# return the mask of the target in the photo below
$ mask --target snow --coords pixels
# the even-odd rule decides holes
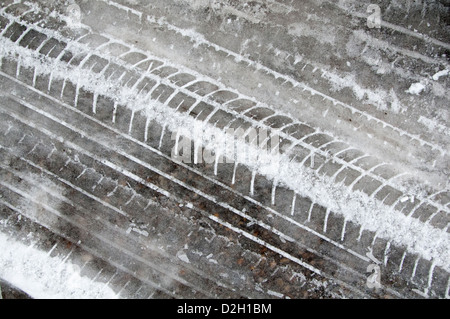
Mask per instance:
[[[177,258],[186,263],[190,263],[190,261],[188,257],[184,251],[179,251],[177,254]]]
[[[103,283],[96,282],[91,279],[80,274],[80,268],[60,256],[51,257],[48,253],[14,240],[0,232],[0,278],[6,281],[25,292],[33,298],[38,299],[118,299],[119,297],[112,289]]]
[[[399,100],[393,89],[388,92],[381,89],[369,89],[358,84],[355,73],[349,73],[344,75],[322,69],[322,77],[328,80],[331,84],[333,91],[340,91],[345,88],[350,89],[356,98],[366,104],[372,105],[381,110],[389,110],[394,113],[398,113],[403,112],[406,108]]]
[[[270,290],[267,291],[268,294],[277,298],[283,298],[284,296],[283,294]]]
[[[410,87],[406,92],[410,94],[416,95],[420,95],[421,92],[425,89],[425,85],[419,82],[417,83],[413,83]]]
[[[127,229],[126,233],[129,234],[133,231],[134,232],[142,236],[146,237],[150,236],[149,235],[148,231],[144,230],[140,228],[136,227],[137,225],[133,223],[131,223],[129,228]]]
[[[447,76],[449,74],[449,70],[447,69],[440,71],[433,75],[432,79],[435,81],[437,81],[441,78],[439,77]]]
[[[430,119],[423,116],[420,116],[418,120],[418,123],[420,123],[427,127],[427,128],[430,132],[435,130],[440,132],[448,136],[450,135],[450,129],[445,126],[445,125],[440,124],[437,120],[433,119]]]

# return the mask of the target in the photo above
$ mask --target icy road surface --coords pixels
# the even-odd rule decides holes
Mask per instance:
[[[447,1],[268,0],[264,1],[171,0],[13,1],[0,1],[0,279],[35,298],[448,298],[450,286],[449,90],[450,8]]]

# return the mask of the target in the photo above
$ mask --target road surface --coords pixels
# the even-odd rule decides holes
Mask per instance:
[[[292,1],[172,0],[0,1],[0,278],[34,298],[401,298],[449,298],[449,216],[450,206],[449,169],[449,5],[447,1]]]

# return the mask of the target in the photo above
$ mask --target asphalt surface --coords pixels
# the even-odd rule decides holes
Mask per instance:
[[[268,298],[449,298],[449,292],[449,112],[449,2],[445,1],[295,1],[140,0],[40,1],[0,1],[0,277],[4,298]]]

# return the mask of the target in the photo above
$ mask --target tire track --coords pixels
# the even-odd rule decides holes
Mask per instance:
[[[172,194],[171,196],[173,196]],[[309,267],[308,266],[308,268],[309,268]]]
[[[265,105],[190,70],[131,47],[104,34],[83,33],[75,42],[55,32],[25,22],[5,13],[9,20],[0,34],[17,43],[2,59],[2,75],[7,87],[19,88],[11,97],[1,100],[14,108],[2,107],[10,120],[5,134],[24,123],[24,131],[38,130],[54,142],[70,146],[76,152],[107,168],[111,174],[120,174],[134,184],[143,185],[175,202],[195,207],[207,219],[264,248],[309,272],[317,274],[327,282],[336,282],[354,295],[364,293],[365,269],[372,260],[366,249],[387,268],[397,268],[399,273],[390,270],[385,292],[398,297],[409,296],[412,292],[405,288],[411,281],[416,287],[414,293],[426,296],[447,296],[449,292],[441,287],[448,273],[441,269],[442,263],[430,262],[383,238],[313,200],[304,197],[281,180],[271,180],[250,167],[236,163],[224,169],[216,163],[200,167],[177,162],[170,159],[170,151],[182,135],[178,133],[175,142],[169,141],[174,131],[173,123],[160,117],[153,118],[142,111],[148,103],[188,123],[193,120],[202,122],[219,131],[231,127],[244,128],[248,136],[252,127],[263,126],[286,140],[284,152],[302,166],[332,177],[335,183],[341,183],[353,191],[361,190],[368,195],[423,223],[448,230],[448,203],[445,199],[446,191],[436,190],[426,196],[404,200],[407,193],[391,181],[402,176],[387,169],[387,165],[303,123],[289,122],[289,118]],[[86,196],[95,196],[95,190],[102,185],[103,177],[96,175],[96,183],[90,184],[91,190],[76,188]],[[89,165],[78,171],[75,180],[83,180],[92,173]],[[104,207],[121,214],[123,207],[100,200]],[[125,207],[141,197],[135,190],[124,201]],[[116,135],[113,142],[108,135],[99,135],[100,127]],[[113,199],[120,188],[117,184],[107,195]],[[38,142],[28,150],[27,157],[41,147]],[[110,86],[98,88],[98,80],[106,80]],[[25,119],[31,114],[38,119],[37,124]],[[47,145],[49,158],[58,153]],[[42,58],[44,63],[39,66],[32,63]],[[144,178],[146,174],[158,183],[150,182]],[[49,72],[44,69],[51,63],[54,67]],[[44,99],[49,102],[47,106],[38,101]],[[87,76],[82,80],[75,72]],[[125,108],[125,99],[132,106]],[[218,218],[212,211],[220,211]],[[1,40],[10,47],[11,42]]]
[[[320,275],[325,275],[322,273],[323,272],[313,268],[312,267],[302,262],[300,265],[303,267],[305,267],[311,271],[318,273]],[[179,194],[181,192],[173,192],[175,191],[168,192],[162,189],[162,193],[166,196],[168,196],[173,197],[172,193],[177,193]],[[248,216],[246,216],[248,220],[244,223],[252,222],[252,218]],[[77,152],[87,152],[83,149],[76,149]],[[115,167],[114,168],[118,169],[124,173],[126,172],[119,168],[114,165],[111,165]],[[263,232],[261,229],[259,232],[261,237],[264,237]],[[105,161],[100,158],[96,158],[96,160],[97,160],[104,163]],[[292,258],[292,260],[298,263],[298,259],[294,258]],[[258,221],[257,223],[267,228],[267,226],[265,226]],[[235,213],[239,213],[241,215],[243,214],[234,210]],[[268,244],[269,247],[274,247],[270,244]],[[144,183],[144,181],[140,180],[139,181],[139,182]],[[217,211],[217,209],[212,209],[212,211]],[[275,232],[276,235],[276,231],[274,228],[273,230],[271,230]],[[132,172],[131,175],[127,174],[129,176],[133,176]],[[32,125],[34,124],[28,123],[28,125]],[[68,144],[73,147],[75,146],[73,145]],[[295,249],[294,250],[290,249],[288,250],[294,251]],[[63,136],[68,134],[62,134]],[[67,140],[65,143],[69,143]],[[213,202],[219,202],[217,200]],[[249,238],[253,238],[251,235]],[[278,247],[281,244],[277,244]],[[279,239],[277,242],[280,243]],[[148,183],[145,184],[148,186]],[[260,239],[258,243],[260,243]],[[154,168],[150,168],[153,169],[154,171]],[[196,192],[199,193],[199,191]],[[281,246],[283,246],[282,243]],[[232,222],[235,223],[237,222]]]
[[[312,97],[316,96],[328,102],[329,106],[323,108],[324,113],[329,108],[341,107],[345,110],[359,120],[363,120],[369,123],[374,123],[383,129],[389,128],[400,139],[407,137],[410,142],[416,142],[420,145],[425,145],[431,148],[431,150],[437,150],[442,155],[446,155],[447,151],[442,147],[432,142],[424,140],[424,137],[406,131],[387,122],[379,117],[359,109],[358,106],[354,106],[334,98],[323,92],[317,90],[303,82],[297,80],[291,76],[286,75],[245,56],[216,44],[206,39],[203,35],[192,30],[183,29],[161,19],[147,15],[142,12],[117,3],[117,2],[109,0],[100,0],[111,6],[117,7],[119,9],[126,12],[131,12],[134,14],[129,19],[135,16],[138,23],[147,16],[148,23],[162,26],[173,32],[189,39],[193,43],[195,47],[205,46],[213,49],[217,52],[222,52],[225,57],[231,57],[239,63],[242,63],[245,68],[253,68],[257,71],[271,76],[282,85],[290,84],[291,87],[299,89],[304,92],[309,92]],[[317,67],[302,63],[302,71],[307,67],[312,70],[312,73],[316,72]]]
[[[300,145],[300,151],[309,151],[311,155],[309,156],[303,156],[301,163],[314,168],[314,165],[309,165],[308,161],[312,164],[312,159],[317,152],[324,162],[323,158],[327,158],[329,155],[329,150],[316,149],[317,146],[322,147],[324,143],[320,141],[320,136],[325,136],[326,140],[330,138],[323,134],[318,132],[309,134],[296,141],[290,136],[282,132],[276,131],[283,138],[297,144],[291,145],[287,153],[294,149],[299,150],[296,146]],[[373,168],[367,172],[361,168],[345,160],[345,156],[343,161],[340,156],[333,156],[329,161],[333,167],[335,162],[343,166],[346,171],[362,174],[360,178],[354,177],[358,182],[362,177],[364,182],[374,180],[381,188],[376,186],[373,188],[378,191],[374,193],[364,188],[362,190],[370,196],[376,197],[379,191],[382,191],[384,187],[393,188],[398,188],[398,186],[390,184],[389,179],[393,179],[399,176],[395,176],[395,175],[386,180],[380,179],[381,176],[375,175],[372,171],[381,166]],[[220,113],[220,115],[224,115],[224,112],[228,112],[227,108],[216,102],[210,100],[207,102],[216,108],[210,115],[209,119],[220,111],[224,111]],[[230,112],[233,116],[238,117],[256,126],[261,124],[245,115],[253,110],[251,108],[243,115],[236,112]],[[164,85],[166,87],[170,85],[170,81],[149,75],[148,77],[160,84]],[[153,88],[148,95],[159,100],[162,94],[156,96],[152,93],[161,86],[157,84]],[[84,55],[78,67],[82,67],[84,62],[88,61],[92,55]],[[183,88],[178,88],[179,93],[190,96],[191,92]],[[76,95],[75,99],[77,104],[77,100],[80,88],[80,85],[77,81],[76,90]],[[96,99],[100,93],[94,93],[94,102],[93,109],[95,109]],[[438,204],[437,208],[443,212],[447,209]],[[193,98],[200,99],[204,99],[205,96],[194,95]],[[388,174],[388,176],[394,173],[388,171],[382,170],[382,174]],[[165,106],[168,105],[171,100],[167,99],[163,100]],[[345,184],[351,188],[355,185],[350,182]],[[420,199],[421,202],[424,201],[429,205],[429,199]],[[320,144],[314,145],[318,141],[314,138],[319,135],[319,143]],[[48,86],[51,87],[51,81],[53,77],[51,74]],[[129,132],[132,128],[132,121],[130,121]],[[335,175],[331,175],[332,178],[336,178],[339,176]],[[334,143],[339,143],[339,141],[330,141]],[[174,93],[177,92],[177,88],[174,88]],[[194,103],[194,105],[190,110],[194,108],[197,104]],[[304,126],[304,124],[293,124],[298,125]],[[217,91],[215,91],[208,93],[211,94]],[[436,203],[431,203],[432,205],[436,205]],[[322,164],[319,168],[323,168]],[[419,206],[423,205],[419,202]],[[132,112],[132,117],[135,115]],[[63,81],[66,83],[67,79]],[[124,67],[127,65],[121,65]],[[349,159],[353,161],[353,158]],[[339,173],[342,173],[340,169]],[[146,96],[144,100],[148,97]],[[101,52],[94,52],[97,53]]]
[[[56,112],[60,114],[64,112]]]

